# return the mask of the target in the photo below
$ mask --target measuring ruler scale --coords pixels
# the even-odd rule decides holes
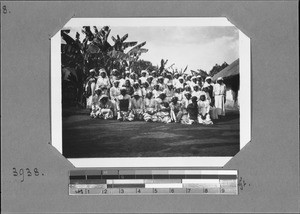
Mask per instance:
[[[69,195],[128,195],[151,194],[201,194],[238,195],[238,174],[237,170],[73,170],[69,172]]]

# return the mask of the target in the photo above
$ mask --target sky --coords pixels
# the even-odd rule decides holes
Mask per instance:
[[[108,41],[112,46],[114,43],[110,37],[119,35],[121,37],[127,33],[130,34],[126,40],[127,41],[136,41],[139,43],[146,41],[146,44],[143,48],[149,49],[147,53],[143,53],[139,58],[149,61],[154,65],[160,65],[161,59],[168,60],[167,67],[174,63],[173,69],[183,69],[188,65],[188,71],[200,69],[208,71],[216,64],[221,64],[226,61],[229,64],[239,58],[239,32],[236,27],[228,26],[191,26],[141,26],[137,27],[121,26],[112,26]],[[71,30],[69,34],[74,39],[77,31],[80,35],[81,42],[86,37],[81,31],[81,27],[68,28]],[[128,47],[125,52],[131,49]],[[97,27],[100,31],[101,26]],[[91,27],[92,33],[94,29]]]

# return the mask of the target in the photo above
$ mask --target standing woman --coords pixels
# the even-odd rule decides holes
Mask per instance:
[[[125,86],[127,95],[132,96],[134,92],[134,89],[131,85],[130,81],[128,79],[126,80],[125,81]]]
[[[164,78],[161,76],[158,77],[158,82],[157,83],[159,86],[159,90],[163,91],[165,88],[164,82],[163,84]]]
[[[185,97],[182,102],[182,112],[181,123],[184,124],[191,124],[189,118],[188,112],[187,109],[188,105],[192,103],[191,97],[191,93],[190,92],[186,92],[184,95]]]
[[[85,86],[85,90],[86,104],[86,108],[91,109],[92,107],[92,100],[94,96],[96,87],[96,81],[97,81],[95,76],[96,72],[96,70],[94,69],[92,69],[88,72],[90,72],[90,76],[87,78]]]
[[[162,91],[159,90],[159,85],[155,85],[153,90],[152,93],[154,98],[157,99],[162,92]]]
[[[209,85],[206,83],[204,83],[203,88],[202,90],[204,91],[206,96],[206,101],[207,99],[210,105],[210,109],[209,110],[211,119],[218,119],[218,115],[217,110],[214,105],[212,101],[212,98],[210,97],[209,90]]]
[[[167,85],[167,87],[164,91],[164,92],[166,95],[166,102],[169,102],[167,103],[171,102],[171,100],[175,93],[174,90],[173,86],[171,82],[168,82]]]
[[[217,80],[217,83],[214,85],[213,92],[215,100],[215,106],[217,110],[217,114],[220,116],[225,116],[225,111],[226,93],[226,86],[223,82],[223,78],[221,77],[220,76]]]
[[[184,94],[183,96],[183,88],[177,88],[176,87],[174,96],[177,97],[177,102],[179,102],[181,104],[183,100],[184,96],[183,98]]]
[[[108,92],[111,86],[110,81],[105,70],[105,68],[104,70],[103,68],[99,70],[100,74],[100,75],[97,80],[96,86],[97,90],[98,88],[103,89],[105,88],[105,90],[102,90],[102,93],[107,95],[109,94]]]
[[[110,97],[112,104],[113,102],[114,108],[114,117],[117,116],[117,107],[116,109],[117,104],[117,100],[119,95],[120,95],[119,80],[116,80],[115,82],[114,80],[113,87],[111,87],[110,92]]]
[[[136,82],[133,84],[134,94],[138,93],[136,94],[139,94],[140,97],[142,97],[142,88],[141,90],[140,86],[138,82]]]
[[[143,86],[141,89],[142,91],[142,98],[144,99],[147,93],[151,91],[153,91],[149,88],[149,84],[150,83],[147,82],[143,83],[142,87]]]
[[[99,109],[100,111],[99,105],[100,103],[101,91],[100,89],[96,89],[95,92],[95,93],[92,99],[92,105],[90,115],[91,118],[97,118],[99,116],[100,112]]]

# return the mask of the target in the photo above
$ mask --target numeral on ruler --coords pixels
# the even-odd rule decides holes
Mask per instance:
[[[120,171],[116,170],[112,171],[107,170],[99,172],[94,170],[93,172],[85,171],[75,171],[70,173],[69,194],[72,195],[113,195],[144,194],[238,194],[237,181],[238,176],[234,174],[233,170],[230,172],[226,172],[222,171],[214,174],[214,170],[183,170],[186,174],[180,175],[181,171],[177,170],[166,176],[169,172],[165,170],[164,174],[159,170],[154,170],[154,174],[149,177],[148,170],[141,170],[138,175],[133,172],[133,174],[129,174],[128,172],[122,171],[125,175],[120,174]],[[40,174],[38,170],[32,170],[32,173],[28,168],[20,171],[14,170],[12,175],[20,174],[22,175],[26,173],[28,176],[32,176]],[[106,178],[102,178],[105,174]]]

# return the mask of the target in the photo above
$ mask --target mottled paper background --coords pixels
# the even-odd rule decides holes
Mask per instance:
[[[5,4],[9,13],[1,13],[2,87],[2,139],[1,196],[3,213],[16,212],[39,213],[48,212],[98,212],[125,212],[134,213],[149,212],[187,213],[198,212],[297,212],[299,208],[299,160],[298,121],[299,117],[298,106],[299,91],[298,38],[298,1],[258,2],[235,1],[187,2],[157,2],[153,1],[143,2],[134,1],[128,2],[106,2],[1,2],[1,9]],[[49,37],[58,31],[72,16],[81,17],[212,17],[225,16],[251,38],[252,58],[252,142],[245,146],[224,168],[229,169],[238,169],[244,180],[249,184],[238,196],[191,195],[153,196],[68,196],[68,170],[75,168],[50,145],[49,77],[50,73],[50,42]],[[12,167],[21,168],[38,168],[44,175],[28,177],[21,183],[19,178],[13,176]]]

